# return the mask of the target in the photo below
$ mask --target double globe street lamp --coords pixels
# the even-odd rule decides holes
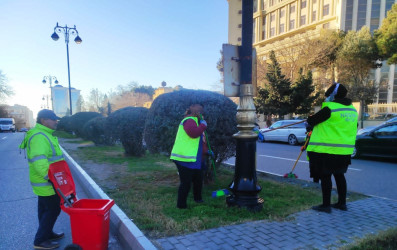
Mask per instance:
[[[83,41],[82,40],[79,36],[75,24],[73,28],[69,27],[66,25],[63,27],[58,25],[58,22],[54,28],[54,32],[51,36],[51,38],[56,42],[59,38],[58,33],[63,33],[65,37],[65,40],[67,52],[67,59],[68,73],[69,93],[69,97],[70,115],[72,115],[73,114],[72,109],[72,98],[71,93],[70,74],[69,55],[69,51],[68,47],[69,41],[69,35],[71,35],[75,36],[75,37],[74,41],[78,44],[79,44]]]
[[[51,102],[52,110],[54,111],[53,97],[52,90],[52,80],[54,80],[54,83],[57,84],[58,84],[58,81],[56,77],[55,76],[47,75],[49,76],[44,76],[42,82],[44,84],[46,84],[46,78],[49,81],[51,94]],[[48,102],[48,98],[47,97],[47,102]],[[48,107],[48,103],[47,104]]]

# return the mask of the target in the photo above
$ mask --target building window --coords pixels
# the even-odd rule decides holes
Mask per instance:
[[[318,1],[314,0],[312,2],[313,4],[317,4],[315,3]]]
[[[347,0],[346,7],[346,16],[345,27],[345,31],[348,31],[352,29],[352,25],[353,9],[353,0]],[[379,1],[380,4],[380,0],[373,0],[375,1]]]
[[[361,29],[361,27],[365,25],[366,21],[367,5],[367,0],[359,0],[358,3],[357,21],[357,30]]]
[[[270,17],[270,22],[274,22],[275,20],[275,13],[272,13]]]
[[[301,9],[306,8],[306,0],[303,0],[301,3]]]
[[[253,3],[253,11],[254,13],[258,11],[258,0],[254,0]]]
[[[266,26],[266,16],[263,16],[262,20],[263,26]]]
[[[291,30],[295,28],[295,20],[290,20],[289,25],[289,30]]]
[[[312,14],[312,22],[316,21],[316,11],[313,11]]]
[[[323,16],[329,15],[329,4],[327,4],[323,6]]]
[[[306,15],[304,15],[300,17],[300,26],[307,24],[306,23]]]
[[[274,0],[269,0],[269,7],[273,6],[274,4]]]
[[[280,24],[279,29],[279,33],[283,33],[284,31],[284,23],[282,24]]]
[[[283,8],[280,12],[280,19],[284,17],[285,15],[285,11]]]
[[[290,8],[290,14],[295,13],[295,5],[291,5]]]
[[[266,34],[265,29],[263,29],[262,34],[262,40],[265,40],[266,38]]]
[[[262,10],[265,10],[266,8],[266,1],[265,0],[261,0],[261,4]]]
[[[270,30],[270,37],[273,37],[275,34],[275,29],[273,26]]]
[[[381,1],[379,0],[374,0],[372,1],[371,12],[370,29],[371,32],[375,31],[374,30],[379,28],[380,16],[380,7]]]

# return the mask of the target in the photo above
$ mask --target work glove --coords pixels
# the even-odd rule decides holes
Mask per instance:
[[[200,120],[200,124],[204,124],[207,128],[207,122],[204,120]]]
[[[213,159],[215,159],[215,156],[213,151],[209,150],[207,151],[209,152],[207,152],[209,156]]]

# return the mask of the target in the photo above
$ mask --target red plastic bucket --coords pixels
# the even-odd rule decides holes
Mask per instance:
[[[114,200],[100,199],[80,199],[75,202],[72,207],[68,207],[62,206],[62,208],[70,217],[73,243],[78,245],[85,250],[106,250],[108,247],[109,233],[110,211],[111,208],[114,204]]]

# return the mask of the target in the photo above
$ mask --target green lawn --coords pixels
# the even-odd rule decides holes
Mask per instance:
[[[258,178],[258,182],[262,189],[259,196],[264,199],[264,205],[262,211],[254,213],[243,209],[226,206],[225,197],[211,198],[212,191],[227,188],[233,178],[233,170],[226,167],[220,167],[217,171],[217,182],[204,185],[203,194],[204,203],[198,204],[194,202],[190,191],[188,199],[188,209],[182,210],[176,208],[177,190],[179,183],[179,179],[175,165],[165,156],[148,154],[143,157],[125,157],[121,147],[98,146],[96,147],[82,147],[77,150],[69,152],[72,156],[76,156],[83,168],[87,168],[86,162],[92,162],[100,165],[102,169],[95,173],[90,166],[90,174],[93,178],[105,191],[149,238],[154,238],[189,233],[211,228],[257,220],[282,220],[292,213],[307,209],[314,205],[321,203],[321,192],[319,188],[307,187],[290,183],[273,181],[267,178]],[[104,164],[109,173],[105,178],[98,176],[104,172],[103,168]],[[355,195],[353,199],[364,197]]]
[[[397,228],[393,228],[388,230],[380,232],[379,234],[373,235],[368,236],[363,239],[356,241],[356,242],[345,247],[342,249],[351,250],[378,250],[389,249],[387,250],[397,249]]]

